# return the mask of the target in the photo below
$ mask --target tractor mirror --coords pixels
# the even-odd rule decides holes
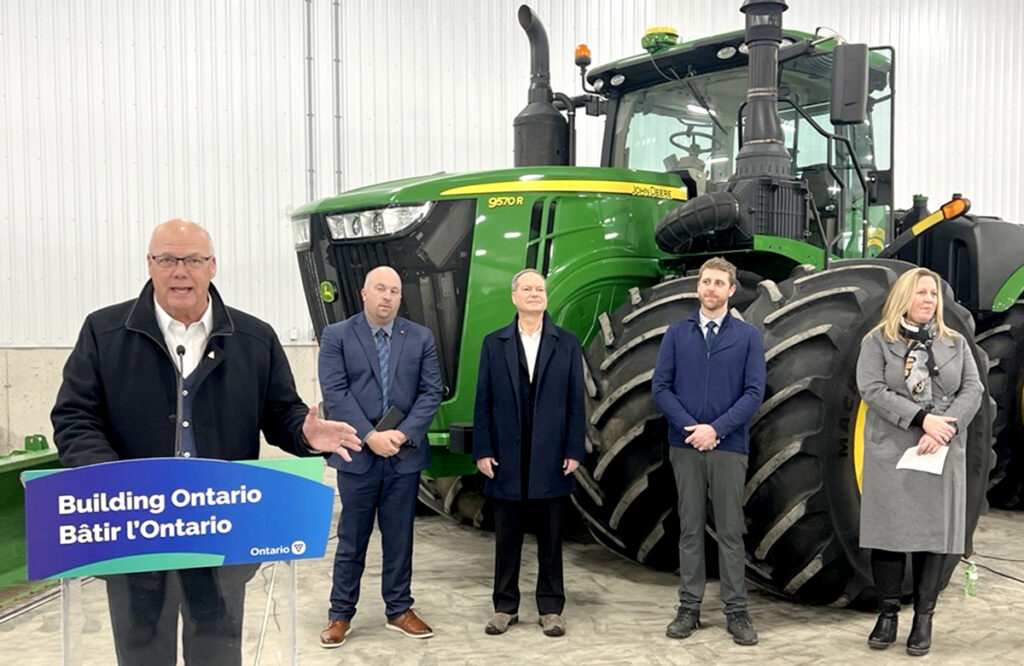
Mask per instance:
[[[866,44],[842,44],[835,47],[831,84],[830,120],[834,126],[863,124],[866,120],[868,92],[868,48]]]

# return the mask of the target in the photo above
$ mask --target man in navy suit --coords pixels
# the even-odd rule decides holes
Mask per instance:
[[[561,615],[565,601],[562,566],[561,538],[565,496],[572,494],[572,475],[584,454],[585,423],[583,399],[582,349],[576,336],[555,325],[548,313],[545,277],[529,268],[512,278],[512,300],[518,313],[511,324],[488,335],[483,342],[476,394],[473,428],[473,450],[478,470],[487,477],[484,493],[493,498],[496,539],[495,577],[493,599],[495,613],[484,629],[487,634],[501,634],[518,621],[519,591],[518,582],[524,533],[528,521],[535,521],[539,565],[536,598],[543,634],[554,637],[564,635],[566,627]]]
[[[764,396],[766,369],[765,353],[758,329],[730,315],[728,301],[736,292],[736,267],[720,256],[707,260],[699,270],[697,292],[701,306],[686,319],[673,323],[665,333],[660,346],[652,379],[652,397],[668,421],[669,460],[676,480],[680,526],[680,583],[676,618],[666,628],[666,636],[682,640],[699,628],[699,615],[705,587],[704,537],[706,526],[706,508],[710,499],[719,554],[720,588],[728,630],[736,644],[753,645],[759,641],[747,608],[747,594],[744,579],[745,566],[743,497],[748,457],[750,423]]]
[[[365,310],[323,329],[318,369],[326,409],[333,419],[342,419],[350,423],[365,446],[348,461],[332,454],[327,463],[336,468],[341,506],[328,623],[319,638],[322,648],[340,647],[345,641],[356,608],[368,541],[376,518],[380,524],[383,552],[382,593],[386,603],[387,627],[414,638],[429,638],[434,632],[413,612],[411,590],[413,524],[420,472],[431,463],[426,433],[443,395],[434,338],[428,329],[397,316],[403,286],[396,270],[382,265],[367,273],[361,294]]]

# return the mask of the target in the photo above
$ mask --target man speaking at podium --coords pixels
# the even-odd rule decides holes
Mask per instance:
[[[137,298],[89,314],[64,369],[63,380],[51,417],[61,464],[72,467],[136,458],[181,456],[237,460],[258,458],[261,430],[268,442],[298,456],[334,452],[347,459],[347,449],[361,450],[355,431],[349,424],[322,420],[298,396],[288,362],[271,326],[247,314],[226,306],[211,281],[216,272],[216,261],[209,232],[193,222],[173,219],[156,227],[151,238],[147,260],[150,279]],[[118,661],[122,664],[176,664],[178,612],[183,616],[183,655],[189,664],[239,664],[245,585],[256,569],[251,565],[109,576],[106,583]]]

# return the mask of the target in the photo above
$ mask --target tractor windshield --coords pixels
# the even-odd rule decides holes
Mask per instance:
[[[737,127],[737,111],[746,98],[747,74],[745,67],[676,79],[670,78],[663,83],[623,94],[617,105],[609,166],[643,170],[679,172],[700,195],[711,182],[724,181],[733,175],[741,132]],[[859,240],[859,224],[863,211],[864,190],[854,170],[849,153],[841,143],[834,144],[832,160],[834,174],[828,170],[828,141],[789,103],[781,100],[778,106],[785,145],[793,157],[795,174],[804,179],[839,255],[849,255]],[[849,139],[869,180],[878,173],[890,170],[891,96],[887,71],[872,62],[867,124],[834,128],[829,120],[832,56],[828,51],[796,58],[783,63],[778,95],[789,100],[826,131],[836,133]],[[868,209],[873,225],[883,228],[891,203],[886,198]],[[843,214],[838,213],[841,190]]]
[[[736,140],[736,113],[739,106],[746,98],[747,70],[738,69],[665,82],[656,86],[627,93],[620,100],[616,115],[611,166],[652,171],[672,171],[687,170],[699,180],[724,180],[731,174]]]

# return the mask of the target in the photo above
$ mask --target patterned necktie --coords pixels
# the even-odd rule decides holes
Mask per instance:
[[[709,352],[712,350],[714,341],[716,337],[716,323],[713,321],[709,321],[706,326],[707,333],[705,337],[706,347]]]
[[[387,411],[389,404],[389,348],[386,331],[383,329],[378,329],[376,336],[376,345],[381,376],[382,398],[382,413]]]

